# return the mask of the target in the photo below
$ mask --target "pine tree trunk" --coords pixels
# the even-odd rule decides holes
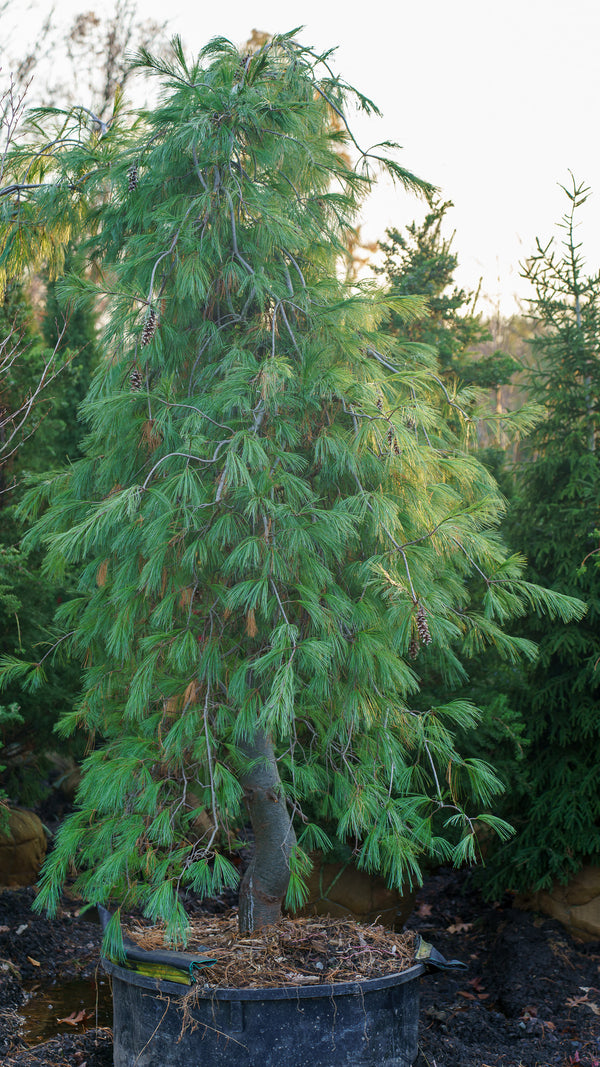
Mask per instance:
[[[239,907],[240,933],[247,933],[275,922],[280,918],[282,902],[289,882],[289,856],[296,839],[290,816],[287,810],[271,740],[258,730],[252,742],[240,745],[248,759],[261,761],[241,778],[245,793],[255,839],[255,852],[240,886]]]

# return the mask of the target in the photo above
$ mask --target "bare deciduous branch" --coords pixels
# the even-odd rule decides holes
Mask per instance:
[[[17,406],[11,405],[12,411],[0,405],[0,463],[4,464],[12,457],[22,443],[34,433],[39,423],[32,424],[31,420],[34,408],[38,403],[42,394],[60,374],[69,360],[60,360],[60,349],[69,320],[64,320],[55,346],[51,354],[46,360],[38,379],[31,386],[24,399],[17,401]],[[10,371],[26,350],[23,346],[22,337],[14,328],[0,343],[0,393]]]

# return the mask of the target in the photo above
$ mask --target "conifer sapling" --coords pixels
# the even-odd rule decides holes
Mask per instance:
[[[311,850],[345,842],[361,867],[382,872],[395,887],[420,878],[420,860],[429,854],[460,863],[475,856],[475,826],[464,804],[477,804],[480,817],[505,835],[508,828],[488,812],[498,782],[490,768],[457,752],[452,729],[477,723],[476,709],[461,701],[419,709],[416,657],[436,652],[450,681],[465,673],[461,657],[490,642],[510,657],[534,652],[530,643],[504,634],[503,621],[532,602],[568,616],[577,603],[524,584],[519,557],[507,558],[495,531],[503,503],[488,472],[463,450],[455,428],[462,401],[438,376],[434,352],[422,345],[405,345],[385,330],[391,312],[409,321],[425,309],[419,296],[397,296],[370,282],[347,283],[337,267],[361,204],[381,166],[411,190],[427,188],[391,158],[392,147],[361,153],[344,119],[349,101],[372,113],[374,106],[331,72],[328,54],[318,57],[289,33],[243,58],[225,39],[214,40],[190,66],[177,40],[173,64],[142,54],[138,63],[163,80],[162,102],[131,125],[117,117],[102,136],[86,130],[83,110],[64,117],[63,146],[52,150],[51,176],[41,174],[39,143],[22,150],[12,165],[41,186],[22,195],[22,210],[68,227],[87,219],[89,255],[102,264],[110,312],[103,340],[105,358],[81,411],[89,429],[85,458],[30,491],[26,508],[38,518],[33,537],[47,548],[47,572],[79,571],[79,595],[59,608],[60,648],[83,659],[87,675],[80,703],[60,729],[87,731],[91,742],[75,813],[63,824],[43,875],[38,906],[55,908],[64,879],[75,866],[77,890],[89,901],[141,907],[148,917],[165,920],[167,939],[185,940],[184,892],[210,895],[238,880],[232,857],[240,829],[250,817],[257,847],[240,889],[240,927],[246,932],[277,920],[283,902],[300,903]],[[4,674],[36,681],[44,667],[4,659]],[[80,275],[71,278],[71,293],[89,295],[91,283]],[[118,919],[108,931],[117,950]]]

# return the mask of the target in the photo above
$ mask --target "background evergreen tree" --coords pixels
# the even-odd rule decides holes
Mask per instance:
[[[427,313],[403,328],[400,319],[392,314],[390,327],[395,334],[412,342],[430,345],[436,350],[442,375],[449,379],[458,379],[463,387],[464,402],[473,417],[470,436],[471,447],[479,449],[479,456],[496,474],[501,473],[511,429],[507,424],[506,411],[502,404],[502,388],[510,382],[519,366],[509,352],[496,346],[490,349],[491,334],[488,325],[476,311],[478,293],[467,292],[456,284],[454,276],[459,261],[452,249],[453,234],[446,235],[447,214],[453,206],[451,201],[444,201],[436,191],[426,192],[428,209],[422,223],[413,222],[403,230],[387,230],[388,241],[379,245],[385,255],[384,264],[376,272],[384,275],[395,291],[404,295],[419,295],[427,299]]]
[[[68,459],[73,461],[81,456],[81,442],[85,429],[78,417],[78,408],[88,391],[93,373],[98,363],[97,338],[97,312],[92,299],[72,307],[61,290],[63,279],[48,280],[44,302],[41,329],[47,345],[54,349],[60,343],[64,367],[52,391],[52,420],[56,437],[55,447],[59,464]],[[83,275],[87,273],[86,263],[81,262],[76,248],[72,246],[67,253],[65,263],[65,272],[75,271]],[[45,469],[49,469],[54,465],[47,456]]]
[[[0,297],[0,649],[5,653],[34,656],[41,642],[46,640],[57,603],[66,596],[63,586],[47,580],[40,572],[39,554],[24,551],[19,544],[28,526],[14,515],[28,478],[61,465],[79,455],[79,441],[84,429],[77,419],[77,406],[87,391],[95,359],[95,314],[90,306],[72,311],[57,294],[55,280],[45,287],[40,276],[30,269],[40,257],[34,240],[32,257],[18,256],[8,272],[10,279]],[[6,749],[6,765],[1,776],[11,801],[28,804],[37,802],[46,790],[44,753],[59,744],[52,730],[60,714],[70,708],[79,683],[78,665],[54,664],[42,689],[35,694],[25,692],[17,685],[8,686],[4,696],[13,711],[2,716],[1,737]],[[18,141],[26,94],[16,86],[26,81],[36,63],[33,54],[20,71],[4,72],[6,88],[0,94],[0,126],[3,134],[0,161],[0,209],[12,214],[11,187],[3,187],[6,159],[12,144]],[[73,248],[66,256],[77,255]],[[7,277],[2,263],[0,273]]]
[[[508,499],[513,493],[513,473],[507,462],[508,443],[515,445],[530,424],[534,409],[518,417],[518,409],[523,407],[523,398],[509,417],[497,394],[512,377],[521,364],[506,350],[518,325],[493,323],[493,337],[488,323],[475,313],[477,294],[468,293],[457,286],[454,275],[459,262],[452,249],[453,234],[445,234],[447,215],[453,205],[430,190],[426,194],[428,209],[422,223],[411,222],[404,230],[387,230],[388,241],[380,245],[385,255],[384,266],[377,270],[396,293],[425,296],[428,308],[420,317],[405,325],[392,311],[389,325],[395,336],[436,349],[444,378],[457,379],[469,386],[464,404],[470,418],[465,420],[469,432],[464,443],[491,472]],[[522,777],[522,765],[526,744],[521,716],[512,705],[508,694],[514,686],[515,663],[506,662],[493,647],[482,650],[471,645],[468,657],[463,646],[459,651],[466,670],[449,688],[445,663],[432,649],[421,675],[420,700],[425,703],[452,697],[473,702],[482,713],[475,729],[458,730],[459,748],[464,754],[490,760],[508,793]],[[454,424],[460,430],[460,419]]]
[[[384,265],[377,272],[384,274],[389,284],[400,294],[415,295],[427,298],[427,313],[410,324],[404,324],[392,315],[391,328],[399,335],[409,340],[433,346],[437,351],[441,371],[453,373],[464,382],[472,381],[476,372],[474,353],[478,345],[490,337],[486,327],[475,311],[477,294],[469,293],[455,285],[454,274],[459,261],[452,249],[452,234],[449,238],[444,231],[447,213],[453,206],[451,201],[443,201],[437,192],[429,190],[426,194],[428,210],[422,223],[413,222],[403,231],[392,229],[387,231],[387,241],[379,245],[385,256]]]
[[[538,615],[521,626],[539,645],[539,657],[526,671],[511,699],[523,719],[528,750],[525,781],[508,799],[508,811],[518,829],[518,835],[497,857],[492,886],[548,887],[554,879],[566,880],[585,861],[600,862],[600,795],[598,789],[598,766],[600,762],[600,631],[600,574],[595,562],[599,533],[600,465],[597,444],[600,388],[599,335],[600,317],[600,275],[586,276],[580,245],[576,241],[576,214],[586,201],[589,190],[575,181],[565,192],[570,205],[562,223],[565,237],[559,250],[553,241],[538,249],[525,266],[525,274],[536,290],[530,304],[538,330],[532,344],[533,364],[524,375],[533,399],[544,406],[545,417],[528,440],[528,455],[516,471],[516,493],[507,521],[507,535],[528,557],[528,576],[554,589],[584,599],[588,606],[586,616],[565,626]]]
[[[3,411],[1,428],[4,457],[0,454],[0,520],[0,648],[3,653],[32,657],[47,639],[57,603],[66,596],[65,583],[48,580],[40,571],[40,553],[25,551],[20,544],[28,524],[16,516],[15,509],[29,477],[63,465],[68,458],[75,458],[83,428],[77,420],[76,410],[78,382],[89,375],[85,359],[93,356],[92,344],[78,352],[67,348],[64,320],[56,314],[54,331],[44,338],[24,284],[13,280],[6,291],[0,309],[0,336],[7,338],[7,358],[0,380],[0,401]],[[36,693],[26,692],[15,682],[6,687],[4,698],[20,714],[5,716],[0,728],[7,755],[2,776],[4,790],[13,802],[34,804],[47,792],[45,752],[61,746],[52,731],[60,715],[71,707],[79,686],[79,671],[76,664],[55,663],[48,672],[44,685]],[[47,384],[29,410],[28,402],[49,367],[61,367],[55,378],[51,369]],[[94,332],[93,318],[85,311],[89,336]],[[71,339],[77,343],[80,339],[71,331]]]
[[[83,458],[27,494],[26,513],[39,518],[29,542],[47,547],[46,575],[59,581],[71,566],[79,572],[77,596],[58,608],[61,647],[85,660],[85,687],[77,708],[61,722],[63,734],[80,728],[97,742],[84,767],[77,812],[62,825],[37,904],[54,908],[65,877],[75,862],[78,888],[91,902],[120,901],[166,921],[168,938],[186,935],[180,887],[205,895],[238,878],[227,854],[249,813],[257,849],[240,889],[240,926],[247,931],[277,918],[283,896],[297,903],[310,848],[332,844],[324,825],[354,846],[360,866],[382,871],[394,886],[419,877],[424,854],[462,861],[475,856],[473,823],[464,803],[476,805],[485,821],[504,834],[507,828],[486,812],[498,785],[490,768],[457,752],[452,731],[476,722],[476,710],[464,701],[418,708],[418,663],[434,646],[449,680],[464,672],[456,649],[493,645],[510,658],[534,653],[530,641],[505,634],[504,621],[531,603],[568,617],[582,605],[523,582],[519,557],[507,557],[495,531],[503,505],[488,471],[464,450],[453,426],[463,408],[455,388],[442,384],[430,348],[399,344],[386,327],[392,312],[410,323],[423,308],[421,297],[391,295],[371,283],[351,284],[336,267],[378,164],[411,189],[424,186],[390,159],[361,153],[355,170],[344,151],[353,140],[343,117],[349,97],[371,112],[373,105],[332,74],[327,61],[284,34],[249,56],[218,38],[190,66],[176,41],[174,64],[142,54],[140,63],[163,80],[162,104],[130,125],[116,121],[99,135],[81,112],[64,115],[62,152],[53,135],[51,162],[38,144],[22,146],[10,157],[21,209],[33,229],[59,224],[65,241],[81,219],[92,235],[86,250],[103,267],[110,312],[103,338],[103,358],[82,409],[89,430]],[[36,685],[45,667],[4,657],[4,675]],[[12,214],[0,234],[6,262],[19,253]],[[85,301],[100,288],[75,273],[70,288]],[[213,828],[199,832],[199,812],[209,811]]]

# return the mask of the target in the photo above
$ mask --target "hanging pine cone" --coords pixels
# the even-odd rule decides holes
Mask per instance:
[[[138,391],[142,388],[144,381],[142,373],[138,365],[136,364],[131,371],[129,379],[132,391]]]
[[[417,658],[419,650],[419,644],[414,635],[411,639],[409,646],[409,657],[413,660]]]
[[[387,435],[387,442],[389,447],[391,448],[393,444],[394,440],[394,433],[392,428],[390,426],[390,428]]]
[[[133,164],[129,169],[127,174],[128,178],[128,192],[130,193],[134,191],[137,187],[139,178],[139,173],[137,164]]]
[[[393,449],[394,453],[396,456],[400,456],[400,451],[397,440],[395,438],[394,440]]]
[[[376,402],[377,409],[381,412],[383,407],[383,402],[381,397],[378,397],[378,398]]]
[[[141,341],[141,345],[144,346],[150,342],[156,331],[158,324],[158,318],[156,312],[153,308],[150,308],[142,330]]]
[[[421,604],[419,604],[416,617],[417,628],[421,642],[426,645],[430,644],[432,639],[427,622],[425,610]]]

